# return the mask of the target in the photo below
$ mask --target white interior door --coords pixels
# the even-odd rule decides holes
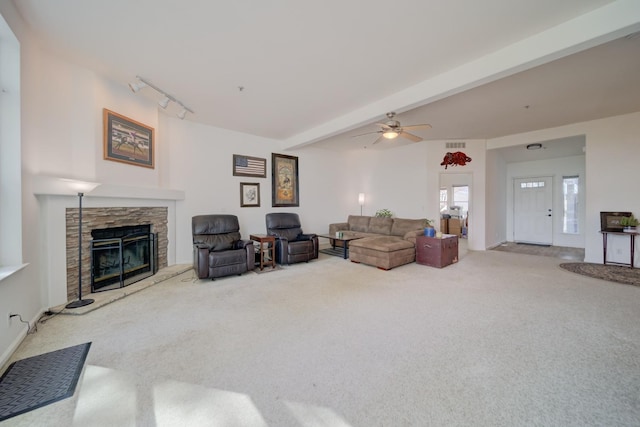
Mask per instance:
[[[552,177],[536,177],[534,178],[518,178],[514,179],[514,241],[517,242],[550,245],[552,244],[552,204],[553,200],[552,189]]]

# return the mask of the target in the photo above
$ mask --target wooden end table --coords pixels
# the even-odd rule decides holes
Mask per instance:
[[[251,234],[249,238],[253,241],[259,242],[260,262],[260,270],[263,270],[264,266],[271,265],[272,269],[276,267],[275,260],[275,237],[263,234]],[[267,260],[265,260],[265,255],[270,255]]]

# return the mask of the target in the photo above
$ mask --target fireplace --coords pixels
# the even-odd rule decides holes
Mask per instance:
[[[91,288],[92,292],[109,290],[126,286],[150,276],[156,273],[158,264],[157,253],[156,235],[152,233],[150,224],[115,227],[101,229],[95,229],[90,232],[93,239],[90,243],[91,259]]]
[[[83,295],[91,294],[91,243],[92,237],[90,230],[142,225],[151,224],[151,231],[155,236],[155,246],[158,256],[156,266],[156,271],[167,267],[168,253],[168,207],[132,207],[120,206],[118,207],[95,207],[83,208],[83,233],[82,237],[83,255],[82,283]],[[66,284],[67,302],[77,298],[78,290],[78,238],[77,234],[78,226],[78,208],[66,208],[66,272],[67,280]]]

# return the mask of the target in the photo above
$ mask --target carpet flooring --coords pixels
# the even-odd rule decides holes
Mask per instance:
[[[559,266],[566,270],[586,276],[609,281],[619,283],[640,286],[640,269],[633,269],[628,267],[611,265],[607,265],[591,263],[564,263]]]
[[[251,273],[212,280],[196,280],[190,270],[83,315],[54,315],[38,322],[38,333],[29,334],[11,357],[12,361],[83,342],[93,342],[74,396],[2,422],[1,427],[201,427],[381,427],[466,426],[483,427],[532,426],[595,427],[640,426],[640,288],[612,284],[557,268],[563,259],[495,251],[465,251],[462,241],[458,263],[439,269],[412,263],[386,271],[321,253],[317,260],[285,266],[272,275]]]
[[[19,360],[11,364],[0,380],[0,421],[2,421],[72,396],[74,392],[87,355],[91,344],[90,342]]]

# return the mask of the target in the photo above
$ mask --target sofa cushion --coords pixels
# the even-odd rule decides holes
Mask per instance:
[[[359,216],[349,215],[348,220],[349,226],[349,230],[354,231],[363,232],[367,232],[369,228],[369,224],[371,217],[367,216]]]
[[[387,252],[393,252],[405,249],[414,249],[414,244],[406,240],[392,236],[377,236],[375,237],[367,237],[351,241],[349,247],[353,248],[357,247],[362,248],[366,248],[372,251]]]
[[[369,227],[367,231],[370,233],[380,234],[387,235],[391,234],[392,225],[394,221],[392,218],[384,217],[372,217],[369,222]]]
[[[396,236],[404,237],[408,231],[412,231],[419,230],[424,228],[426,224],[425,220],[421,219],[406,219],[394,218],[393,223],[390,234]]]

